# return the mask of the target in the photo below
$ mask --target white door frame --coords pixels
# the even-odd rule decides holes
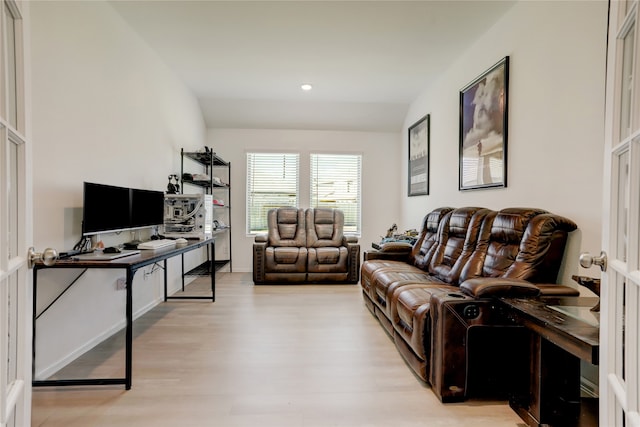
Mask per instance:
[[[28,3],[12,0],[2,0],[0,12],[0,109],[0,208],[0,301],[0,426],[29,426],[31,421],[31,343],[32,329],[31,274],[28,268],[27,250],[32,240],[32,198],[30,129],[27,125],[27,113],[30,96],[28,80]]]
[[[638,336],[640,332],[640,110],[639,18],[640,8],[637,0],[626,1],[610,0],[607,69],[605,123],[605,132],[602,247],[608,258],[608,269],[602,273],[601,293],[600,370],[600,426],[614,426],[640,427],[639,405],[640,351]]]

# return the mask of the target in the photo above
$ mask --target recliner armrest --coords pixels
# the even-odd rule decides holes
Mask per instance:
[[[401,253],[408,254],[412,251],[413,247],[410,243],[406,242],[385,242],[380,245],[379,252],[392,253]]]
[[[382,252],[377,250],[373,251],[364,251],[364,261],[373,260],[390,260],[409,263],[409,257],[410,253],[394,252]]]
[[[553,284],[535,284],[541,291],[541,296],[579,296],[580,294],[579,290],[573,287],[565,285]]]
[[[344,235],[343,238],[343,242],[346,247],[347,245],[348,244],[357,244],[358,242],[358,237],[354,235]]]
[[[519,279],[491,278],[474,278],[467,280],[460,285],[460,289],[464,294],[478,298],[503,297],[534,297],[540,295],[540,288],[533,284],[527,281]]]
[[[257,234],[255,237],[255,242],[258,243],[264,243],[268,241],[268,234],[264,233],[260,234]]]
[[[265,282],[265,253],[267,245],[266,240],[263,242],[258,242],[253,244],[253,279],[255,284],[260,284]]]

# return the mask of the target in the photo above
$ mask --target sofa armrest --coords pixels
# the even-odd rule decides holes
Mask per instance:
[[[354,235],[344,235],[343,238],[343,244],[344,246],[348,246],[348,244],[357,244],[358,242],[358,237]]]
[[[255,284],[264,283],[265,281],[265,267],[266,261],[265,256],[266,246],[266,242],[261,242],[253,244],[253,279]]]
[[[553,284],[535,284],[541,290],[541,296],[579,296],[580,294],[579,290],[573,287],[565,285]]]
[[[359,281],[360,273],[360,245],[352,242],[346,245],[348,251],[348,272],[347,283],[356,283]]]
[[[383,252],[375,250],[371,251],[364,251],[364,261],[373,260],[390,260],[404,262],[409,262],[409,255],[411,255],[407,253],[393,252]]]
[[[364,261],[377,259],[384,260],[391,260],[403,262],[410,262],[409,260],[413,247],[410,243],[404,242],[398,242],[388,241],[390,242],[385,242],[379,245],[379,249],[374,251],[364,251]]]
[[[266,243],[268,240],[268,234],[264,233],[260,233],[262,234],[257,234],[254,241],[257,243]]]
[[[397,253],[408,254],[412,251],[413,247],[410,243],[406,242],[386,242],[381,244],[380,243],[380,247],[379,251],[385,253]]]
[[[540,295],[540,288],[533,284],[527,281],[519,279],[491,278],[474,278],[467,280],[460,285],[460,289],[464,294],[478,298],[505,297],[505,296],[514,297],[534,297]]]

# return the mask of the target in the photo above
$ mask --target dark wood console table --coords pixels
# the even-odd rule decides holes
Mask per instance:
[[[139,254],[127,256],[110,261],[85,261],[68,259],[62,260],[51,266],[46,266],[41,263],[35,263],[33,270],[33,348],[32,371],[35,379],[36,333],[36,325],[37,283],[38,271],[44,269],[95,269],[124,269],[126,273],[126,303],[125,374],[125,378],[108,378],[41,380],[32,380],[32,386],[63,386],[123,384],[127,390],[131,388],[132,382],[132,356],[133,338],[132,287],[134,275],[140,268],[162,262],[164,270],[164,301],[171,299],[206,299],[215,302],[215,239],[211,238],[206,240],[190,241],[186,246],[173,248],[154,250],[144,250]],[[211,282],[211,296],[167,296],[167,259],[206,246],[211,257],[209,271]],[[182,267],[184,277],[184,257]],[[74,280],[67,288],[71,287],[75,282]]]
[[[536,299],[514,298],[500,299],[509,309],[517,322],[531,331],[530,345],[531,349],[529,387],[510,398],[510,405],[529,426],[576,426],[591,425],[589,420],[580,420],[582,405],[580,394],[580,359],[597,366],[599,353],[599,313],[589,310],[598,303],[598,298],[580,297],[543,297]],[[595,421],[597,426],[597,415]]]

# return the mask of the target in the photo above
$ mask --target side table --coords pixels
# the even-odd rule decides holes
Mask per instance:
[[[525,328],[514,321],[509,312],[499,301],[492,299],[476,299],[457,292],[441,292],[433,295],[430,302],[431,308],[430,312],[432,329],[430,380],[434,392],[442,402],[450,402],[461,401],[469,397],[494,397],[507,398],[516,387],[520,387],[526,382],[528,341],[529,333]]]
[[[500,301],[510,310],[515,320],[531,331],[530,347],[528,392],[514,395],[510,400],[510,405],[529,426],[574,426],[597,425],[597,417],[584,410],[584,405],[580,396],[580,359],[597,366],[599,351],[599,313],[589,310],[598,303],[598,298],[584,297],[542,297],[534,299],[512,298],[504,298]]]

